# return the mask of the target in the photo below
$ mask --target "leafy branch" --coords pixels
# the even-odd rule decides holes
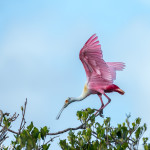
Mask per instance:
[[[22,115],[21,120],[18,131],[15,131],[11,129],[14,121],[18,118],[19,114],[15,113],[12,116],[8,113],[4,113],[0,109],[0,145],[8,138],[7,133],[9,132],[13,134],[15,138],[15,140],[11,142],[13,149],[20,150],[24,148],[28,149],[45,150],[49,150],[50,146],[54,139],[59,137],[59,135],[69,131],[68,136],[68,141],[65,139],[59,141],[59,144],[62,149],[73,150],[80,150],[91,149],[95,150],[102,149],[116,150],[121,149],[137,150],[138,148],[139,142],[143,135],[147,129],[146,124],[141,126],[141,118],[137,118],[132,124],[129,120],[131,115],[127,115],[125,122],[119,124],[115,127],[111,126],[111,118],[105,118],[102,123],[96,122],[96,118],[99,116],[102,117],[99,114],[95,115],[93,114],[98,110],[89,108],[77,112],[77,117],[81,124],[76,127],[64,129],[64,130],[52,133],[47,126],[39,129],[34,126],[33,122],[30,123],[30,125],[26,126],[25,116],[26,112],[27,102],[27,98],[23,106],[21,107]],[[148,139],[146,136],[143,140],[143,146],[145,150],[150,150],[150,144],[148,144]],[[8,150],[8,147],[4,149]]]

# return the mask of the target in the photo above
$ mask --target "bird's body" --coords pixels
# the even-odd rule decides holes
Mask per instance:
[[[123,95],[124,93],[124,91],[120,89],[117,85],[113,84],[113,82],[116,78],[116,71],[120,71],[124,69],[125,66],[124,63],[120,62],[105,62],[102,57],[102,53],[101,46],[99,43],[98,38],[94,33],[88,40],[80,51],[79,57],[84,67],[86,73],[87,81],[84,87],[82,94],[77,98],[73,97],[69,98],[66,100],[64,105],[57,117],[57,120],[60,116],[60,115],[64,108],[65,108],[71,103],[76,101],[80,101],[84,99],[88,96],[92,94],[96,94],[98,95],[100,99],[102,104],[99,110],[99,111],[103,112],[101,111],[109,104],[111,100],[110,99],[105,93],[116,92]],[[102,98],[102,94],[103,95],[108,99],[108,103],[107,103],[104,105]]]

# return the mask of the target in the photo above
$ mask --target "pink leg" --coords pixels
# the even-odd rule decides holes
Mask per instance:
[[[103,115],[103,109],[101,109],[103,106],[104,108],[104,104],[102,99],[102,95],[100,94],[98,94],[99,97],[101,101],[101,105],[100,109],[95,113],[95,116],[99,111],[101,115],[102,113]]]
[[[111,101],[111,100],[104,92],[103,94],[108,100],[108,102],[100,109],[104,109]]]
[[[111,100],[104,92],[103,94],[108,100],[108,102],[99,109],[99,112],[105,108],[111,101]],[[95,115],[98,113],[97,111]]]
[[[103,95],[99,94],[98,95],[101,101],[101,105],[102,103],[101,107],[105,106],[104,105],[102,98],[102,96]]]

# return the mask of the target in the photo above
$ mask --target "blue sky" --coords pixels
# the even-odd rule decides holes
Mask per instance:
[[[96,108],[100,108],[100,99],[95,95],[91,96],[79,103],[72,103],[62,114],[60,120],[55,120],[57,114],[64,103],[65,99],[69,96],[79,96],[86,81],[85,72],[79,58],[79,51],[90,36],[95,33],[98,35],[102,48],[104,60],[109,62],[118,61],[122,61],[126,63],[126,69],[122,72],[117,72],[117,79],[115,83],[126,92],[124,96],[114,93],[108,95],[113,101],[108,105],[104,111],[104,115],[112,118],[112,125],[124,121],[126,114],[131,113],[133,119],[138,116],[142,118],[145,123],[150,124],[149,116],[150,112],[149,88],[150,84],[150,41],[150,4],[149,0],[131,0],[122,1],[116,0],[112,1],[110,0],[78,1],[80,0],[72,1],[67,0],[61,1],[38,1],[40,0],[12,1],[9,0],[5,1],[0,1],[0,88],[0,94],[1,104],[0,109],[12,113],[16,112],[20,113],[20,107],[24,102],[27,96],[28,102],[26,116],[27,124],[32,120],[37,127],[41,127],[46,125],[50,127],[51,132],[58,131],[70,127],[74,127],[80,124],[76,119],[76,111],[89,107]],[[52,145],[52,149],[57,147],[58,139]],[[19,126],[19,121],[12,127],[17,130]],[[66,135],[61,135],[61,139],[66,138]],[[146,135],[150,136],[150,129]]]

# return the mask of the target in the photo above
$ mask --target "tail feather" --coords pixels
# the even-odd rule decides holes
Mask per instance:
[[[124,95],[125,92],[121,89],[119,88],[120,89],[116,89],[116,93],[117,92],[122,95]]]

